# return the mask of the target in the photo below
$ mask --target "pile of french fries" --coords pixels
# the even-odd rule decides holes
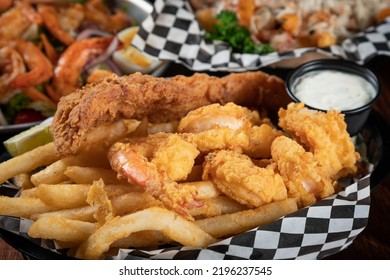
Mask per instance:
[[[165,208],[157,199],[140,187],[118,178],[116,172],[112,170],[106,155],[108,147],[119,139],[163,131],[168,132],[174,131],[176,123],[152,125],[145,120],[141,121],[131,120],[122,120],[105,125],[89,135],[82,153],[71,156],[61,157],[56,154],[54,143],[43,145],[0,164],[0,183],[10,180],[21,189],[17,197],[0,196],[0,215],[28,218],[34,221],[28,232],[30,237],[54,240],[63,248],[69,248],[68,253],[74,257],[84,259],[101,259],[111,254],[116,255],[119,248],[149,248],[164,244],[204,247],[214,243],[221,239],[269,223],[298,209],[295,200],[291,199],[270,203],[255,209],[250,209],[222,194],[211,181],[201,181],[201,166],[194,166],[193,171],[185,182],[180,183],[182,187],[195,189],[198,197],[204,201],[204,206],[191,210],[191,215],[195,216],[195,221],[189,221],[176,213]]]

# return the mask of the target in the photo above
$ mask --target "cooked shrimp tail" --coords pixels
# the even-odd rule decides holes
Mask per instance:
[[[25,65],[22,56],[13,48],[9,47],[5,46],[7,47],[0,48],[0,103],[7,102],[13,95],[19,91],[19,90],[11,86],[11,82],[18,76],[22,74],[26,71]]]
[[[64,96],[76,91],[77,89],[81,88],[82,84],[81,73],[88,60],[103,53],[112,41],[113,37],[95,37],[77,41],[70,45],[60,57],[57,65],[54,71],[53,86],[56,91],[59,95]]]
[[[38,85],[43,83],[47,81],[52,77],[53,73],[53,68],[51,63],[46,56],[42,53],[40,49],[31,42],[22,40],[18,40],[16,44],[16,48],[23,58],[29,70],[28,72],[20,74],[11,82],[11,85],[17,88],[24,88]]]
[[[168,208],[173,210],[191,220],[194,218],[189,214],[189,209],[199,207],[203,205],[202,201],[196,198],[195,194],[192,189],[181,188],[176,181],[184,179],[190,174],[196,157],[199,153],[194,146],[182,140],[177,135],[159,134],[158,135],[137,139],[136,143],[116,143],[109,149],[108,156],[112,168],[122,177],[126,178],[130,183],[138,185],[157,198]]]

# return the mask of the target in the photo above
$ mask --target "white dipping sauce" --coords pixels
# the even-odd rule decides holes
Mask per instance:
[[[319,71],[313,71],[299,78],[294,86],[294,95],[301,101],[307,105],[318,109],[327,110],[333,109],[341,111],[355,109],[365,105],[371,101],[376,95],[376,91],[373,85],[365,79],[357,75],[331,70],[323,70]]]

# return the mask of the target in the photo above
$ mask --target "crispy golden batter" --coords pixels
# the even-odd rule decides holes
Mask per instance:
[[[337,111],[331,110],[326,113],[307,109],[303,103],[290,103],[287,109],[281,109],[279,112],[279,126],[283,129],[288,132],[309,151],[313,153],[315,159],[320,163],[323,174],[335,179],[352,174],[356,172],[356,162],[360,157],[356,150],[346,129],[346,124],[344,121],[344,115]]]
[[[217,188],[230,197],[242,204],[253,207],[257,207],[275,201],[283,200],[287,198],[287,191],[281,176],[275,172],[273,164],[265,168],[261,168],[255,165],[249,157],[234,151],[226,150],[221,150],[209,154],[205,157],[203,180],[210,180],[216,184]]]
[[[87,86],[61,99],[56,112],[51,129],[58,152],[63,155],[78,153],[82,144],[85,140],[87,134],[102,125],[123,118],[133,118],[140,119],[147,116],[151,122],[160,122],[176,120],[196,108],[213,103],[227,103],[231,101],[240,105],[255,106],[261,104],[271,112],[287,105],[290,100],[285,92],[283,80],[259,71],[258,72],[236,73],[220,78],[198,73],[188,77],[179,75],[168,79],[154,77],[137,73],[129,76],[108,78],[100,83]]]
[[[130,183],[138,185],[144,188],[149,193],[162,201],[165,206],[181,214],[190,220],[193,218],[188,211],[188,209],[199,207],[203,205],[195,197],[192,189],[180,188],[176,181],[185,180],[194,166],[195,160],[199,153],[195,146],[181,139],[178,135],[161,133],[139,138],[133,138],[123,142],[118,142],[111,146],[108,152],[108,158],[113,169],[122,177],[126,178]]]
[[[272,157],[277,165],[278,172],[282,177],[285,184],[288,190],[289,196],[295,198],[300,208],[315,203],[317,199],[321,199],[334,193],[334,188],[331,179],[323,174],[321,171],[321,165],[315,159],[312,153],[306,152],[304,148],[295,141],[285,136],[280,136],[273,141],[271,148]]]
[[[178,132],[188,132],[181,135],[188,141],[195,144],[200,151],[204,153],[219,149],[224,149],[226,148],[244,153],[253,158],[270,158],[270,148],[273,140],[283,133],[274,128],[268,118],[261,119],[258,112],[232,103],[227,103],[226,105],[214,104],[209,105],[193,110],[180,120],[178,127]]]

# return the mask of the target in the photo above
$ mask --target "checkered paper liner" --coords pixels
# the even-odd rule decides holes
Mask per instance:
[[[363,64],[376,55],[390,55],[390,16],[381,24],[372,27],[345,40],[340,45],[336,45],[326,48],[301,48],[286,52],[275,52],[264,55],[234,53],[226,42],[206,41],[203,37],[204,31],[200,26],[188,2],[181,0],[155,0],[153,13],[142,22],[138,33],[131,43],[142,51],[161,60],[172,61],[182,64],[194,71],[240,71],[255,70],[286,59],[300,57],[306,53],[315,51],[324,54]]]
[[[220,241],[205,248],[200,248],[176,246],[172,247],[161,247],[154,250],[128,249],[121,249],[116,256],[107,257],[107,259],[171,259],[214,260],[247,259],[265,260],[274,259],[320,259],[338,252],[350,245],[354,239],[365,227],[368,221],[370,202],[370,185],[369,174],[362,179],[346,187],[343,191],[324,199],[309,207],[303,208],[272,223],[231,237]],[[33,221],[22,218],[0,216],[0,228],[21,236],[42,247],[60,254],[66,254],[66,250],[61,248],[55,241],[30,238],[27,233]],[[6,183],[1,188],[15,188],[11,183]]]

